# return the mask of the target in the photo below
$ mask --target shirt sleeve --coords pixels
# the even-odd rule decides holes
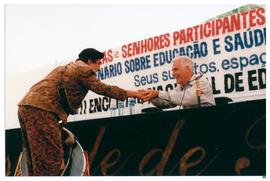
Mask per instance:
[[[159,98],[167,100],[173,103],[174,104],[186,106],[190,106],[197,105],[198,103],[198,99],[196,93],[196,84],[194,81],[194,84],[190,87],[186,87],[181,91],[179,87],[173,90],[165,92],[166,91],[159,91],[159,95],[158,96]],[[212,89],[210,84],[207,79],[203,78],[201,78],[200,80],[199,78],[200,84],[200,89],[202,93],[201,95],[201,99],[203,99],[203,101],[212,103],[214,101],[211,101],[212,95]]]
[[[96,93],[102,95],[117,99],[121,100],[125,100],[127,97],[127,91],[117,86],[108,85],[102,82],[96,78],[96,76],[95,72],[90,69],[86,70],[84,70],[86,69],[82,70],[79,76],[79,80],[81,84],[83,87]]]
[[[175,90],[167,91],[168,92],[163,91],[159,91],[159,95],[158,96],[159,98],[167,100],[174,104],[179,105],[181,105],[181,101],[183,97],[185,92],[183,91],[178,90],[180,89],[173,89]]]
[[[202,102],[207,103],[213,105],[215,105],[215,101],[213,96],[213,92],[211,83],[205,78],[201,80],[200,84],[201,88],[200,86],[202,93]]]
[[[212,96],[212,89],[210,84],[208,80],[204,77],[198,80],[200,85],[201,97],[200,96],[201,102],[202,103],[211,103],[212,101],[210,100]],[[182,103],[183,106],[191,106],[198,105],[198,98],[196,92],[196,82],[194,82],[193,86],[186,90],[185,96],[184,97]]]
[[[155,106],[161,109],[172,108],[177,106],[178,105],[174,104],[170,101],[163,99],[159,98],[155,98],[150,101],[154,106]]]

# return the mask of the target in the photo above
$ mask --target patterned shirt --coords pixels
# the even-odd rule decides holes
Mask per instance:
[[[77,62],[72,62],[66,66],[65,70],[62,76],[62,79],[64,83],[68,101],[70,105],[73,109],[78,110],[80,106],[88,91],[90,90],[98,94],[118,99],[123,100],[127,98],[127,92],[124,90],[116,86],[111,86],[103,83],[98,80],[94,71],[85,63],[81,61],[75,61]],[[18,105],[20,106],[27,105],[39,108],[43,110],[56,113],[60,119],[66,122],[68,115],[61,106],[60,97],[58,93],[58,83],[61,78],[61,70],[63,70],[63,67],[57,67],[42,80],[33,86],[31,88]]]

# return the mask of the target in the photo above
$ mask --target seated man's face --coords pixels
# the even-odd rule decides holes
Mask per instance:
[[[173,63],[172,70],[172,75],[176,78],[176,82],[179,84],[184,85],[186,85],[191,78],[193,74],[192,71],[192,67],[187,63],[178,61],[174,61]]]

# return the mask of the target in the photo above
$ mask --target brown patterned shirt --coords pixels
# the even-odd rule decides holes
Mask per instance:
[[[88,89],[98,94],[103,95],[121,100],[127,99],[127,92],[124,90],[116,86],[111,86],[103,83],[98,80],[94,71],[85,63],[81,61],[71,62],[71,63],[67,65],[64,73],[62,79],[64,83],[68,101],[70,105],[73,109],[78,110],[80,106],[88,91]],[[56,113],[60,119],[66,122],[68,115],[61,106],[60,99],[58,92],[58,80],[60,79],[61,75],[60,67],[57,67],[42,80],[33,86],[20,102],[18,105],[20,106],[27,105],[39,108],[43,110]]]

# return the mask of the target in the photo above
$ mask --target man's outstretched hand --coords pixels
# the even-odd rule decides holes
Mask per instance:
[[[138,91],[142,93],[142,97],[140,99],[144,102],[149,101],[153,99],[158,97],[159,91],[155,90],[149,90],[151,89],[145,90],[142,89]]]

